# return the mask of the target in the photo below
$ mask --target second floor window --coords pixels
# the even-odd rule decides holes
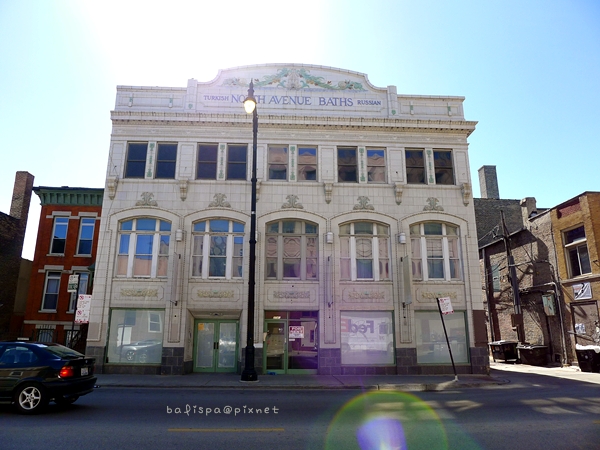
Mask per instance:
[[[457,226],[443,223],[431,222],[427,222],[410,226],[412,261],[412,275],[415,280],[460,280],[461,274],[459,252],[459,230]]]
[[[157,153],[155,178],[162,179],[175,179],[177,153],[177,144],[173,143],[159,143]]]
[[[244,224],[230,220],[220,219],[212,219],[196,222],[193,227],[192,272],[192,276],[205,278],[214,277],[230,279],[242,277],[243,257]]]
[[[363,281],[381,281],[390,279],[389,236],[389,226],[382,224],[370,222],[353,222],[340,226],[340,272],[342,280]]]
[[[280,145],[276,146],[268,146],[268,180],[288,180],[288,146],[284,146]]]
[[[407,183],[412,184],[425,184],[426,182],[425,166],[424,155],[424,150],[420,149],[407,149],[405,152],[406,161],[406,165]]]
[[[171,228],[171,223],[166,221],[152,218],[138,218],[120,222],[119,228],[119,241],[117,263],[117,276],[130,277],[145,277],[154,278],[167,276],[169,247]]]
[[[317,151],[316,147],[308,147],[298,146],[298,164],[297,162],[298,169],[298,181],[313,181],[317,180]]]
[[[434,159],[435,173],[435,178],[436,184],[449,185],[453,185],[454,183],[453,163],[452,158],[452,152],[443,150],[433,150]]]
[[[580,226],[564,233],[565,250],[567,258],[570,277],[576,277],[584,274],[591,273],[591,268],[584,226]]]
[[[385,183],[386,181],[385,153],[385,149],[367,149],[367,161],[368,183]]]
[[[94,230],[96,218],[82,218],[80,222],[80,228],[78,245],[77,250],[77,255],[91,255],[92,253]]]
[[[54,221],[52,238],[50,252],[52,254],[65,254],[65,249],[67,233],[69,218],[65,217],[55,217]]]
[[[266,278],[280,280],[286,279],[313,280],[318,279],[318,225],[310,222],[295,220],[282,220],[267,224],[266,235]]]
[[[338,147],[337,151],[338,163],[338,182],[358,182],[357,155],[357,147]]]
[[[125,170],[125,178],[144,178],[145,174],[146,161],[147,153],[148,143],[129,143],[128,146]]]

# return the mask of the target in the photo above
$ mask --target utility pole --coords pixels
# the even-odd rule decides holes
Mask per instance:
[[[514,306],[513,325],[516,328],[518,340],[521,343],[525,342],[522,311],[521,306],[519,290],[519,286],[514,259],[511,252],[511,243],[505,220],[504,211],[501,211],[501,216],[503,231],[503,235],[508,263],[509,275],[512,289]]]

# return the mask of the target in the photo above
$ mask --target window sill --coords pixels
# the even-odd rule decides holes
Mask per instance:
[[[39,310],[38,313],[42,313],[55,314],[57,313],[57,310]]]

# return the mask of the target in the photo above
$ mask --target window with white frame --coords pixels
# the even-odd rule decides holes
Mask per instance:
[[[362,221],[344,224],[340,226],[340,271],[342,280],[363,281],[381,281],[390,279],[390,251],[389,226],[379,223]]]
[[[169,247],[171,230],[171,223],[167,221],[153,218],[138,218],[122,221],[119,225],[119,243],[117,261],[117,276],[128,277],[143,277],[154,278],[167,276]]]
[[[65,252],[66,240],[68,227],[69,217],[54,217],[53,231],[50,252],[52,254],[64,254]]]
[[[280,280],[290,279],[305,280],[318,280],[318,225],[310,222],[298,220],[280,220],[266,224],[266,278]]]
[[[91,255],[92,253],[94,231],[96,219],[94,218],[83,218],[80,220],[79,241],[78,239],[77,254],[80,255]]]
[[[268,150],[268,180],[282,180],[286,181],[288,178],[288,145],[269,145]]]
[[[454,177],[452,156],[452,152],[449,150],[435,150],[435,148],[433,152],[434,158],[435,176],[435,180],[436,184],[447,185],[454,185]]]
[[[410,227],[412,260],[412,275],[415,280],[461,280],[461,269],[459,251],[459,226],[436,222],[424,222],[426,223],[415,224]]]
[[[158,143],[156,165],[155,178],[160,179],[175,179],[177,153],[177,143]]]
[[[193,228],[192,273],[193,277],[211,278],[215,277],[229,279],[242,277],[243,258],[244,224],[236,221],[224,219],[210,219],[194,223]]]
[[[129,143],[127,153],[124,178],[144,178],[145,172],[148,143],[144,142],[145,143]]]
[[[44,293],[43,297],[41,311],[56,311],[58,303],[59,292],[61,276],[61,271],[48,271],[46,274]]]
[[[586,236],[584,227],[583,225],[576,228],[563,232],[566,260],[567,258],[570,277],[576,277],[584,274],[591,273],[591,268]]]
[[[69,312],[74,312],[76,309],[79,294],[80,295],[88,295],[89,273],[87,272],[79,272],[78,275],[79,275],[78,288],[76,295],[71,295],[69,306]]]

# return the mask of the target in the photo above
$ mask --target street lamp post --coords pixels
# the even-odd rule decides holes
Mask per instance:
[[[256,211],[257,179],[257,141],[258,119],[252,79],[248,91],[248,95],[244,103],[244,107],[247,113],[253,115],[253,137],[252,160],[251,189],[251,207],[249,251],[249,272],[248,291],[247,314],[247,339],[245,353],[245,366],[241,376],[241,381],[258,381],[258,378],[254,362],[255,357],[254,336],[255,283],[256,267]]]

